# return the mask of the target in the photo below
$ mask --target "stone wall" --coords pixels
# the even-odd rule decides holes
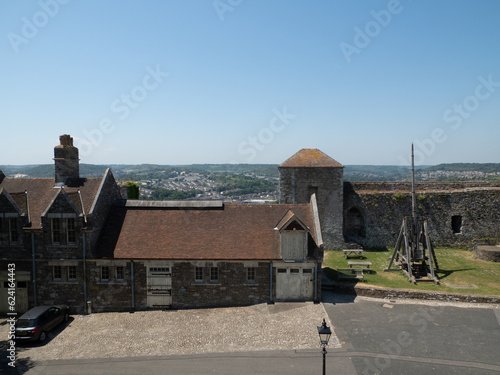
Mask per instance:
[[[37,301],[39,305],[64,304],[68,305],[70,309],[70,313],[82,313],[85,303],[84,299],[83,268],[83,261],[71,260],[73,261],[61,260],[48,261],[44,260],[36,262]],[[74,280],[68,280],[68,265],[76,266],[76,272],[77,278]],[[61,266],[61,280],[54,280],[53,273],[53,266]]]
[[[87,248],[90,249],[89,253],[91,257],[99,236],[101,228],[103,227],[111,206],[116,200],[121,199],[120,189],[117,185],[111,170],[108,169],[103,178],[102,188],[95,204],[95,205],[90,213],[88,213],[87,220],[88,231],[87,232]]]
[[[433,244],[440,246],[471,246],[478,243],[500,239],[500,188],[493,184],[449,183],[418,183],[416,187],[416,215],[428,218],[428,226]],[[403,217],[412,215],[411,183],[353,183],[345,182],[344,187],[344,231],[347,242],[354,242],[368,248],[393,247],[401,228]]]
[[[492,262],[500,262],[500,247],[498,246],[477,246],[474,250],[474,256],[478,259],[479,259]]]
[[[246,282],[247,270],[243,263],[217,262],[205,263],[204,272],[204,282],[195,282],[194,278],[196,263],[188,262],[175,263],[173,268],[172,281],[173,308],[188,308],[234,306],[248,305],[269,302],[270,298],[270,273],[270,264],[265,262],[256,263],[256,278],[255,282]],[[219,280],[216,282],[210,282],[210,264],[219,267]]]
[[[119,311],[130,311],[134,310],[132,300],[131,268],[130,261],[96,260],[87,261],[88,289],[87,299],[91,301],[92,312]],[[105,281],[101,280],[101,266],[107,266],[109,270],[109,281]],[[116,280],[116,266],[122,266],[124,270],[124,276],[123,280]],[[137,274],[136,269],[134,269],[134,276]],[[135,309],[140,309],[144,306],[139,306]],[[144,287],[146,287],[145,282],[144,278]]]

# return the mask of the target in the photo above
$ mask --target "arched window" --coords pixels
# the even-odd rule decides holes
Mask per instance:
[[[359,207],[355,207],[350,208],[347,212],[346,218],[345,235],[348,237],[366,237],[365,224],[365,219],[363,211]]]

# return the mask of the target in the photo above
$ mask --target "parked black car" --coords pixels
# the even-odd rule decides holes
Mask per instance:
[[[62,322],[67,322],[69,318],[69,310],[68,306],[57,305],[59,306],[38,306],[31,309],[25,313],[17,320],[15,338],[18,341],[37,341],[42,342],[46,340],[48,332]]]

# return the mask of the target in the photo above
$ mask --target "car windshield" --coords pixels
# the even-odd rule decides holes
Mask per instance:
[[[22,328],[33,327],[35,324],[35,319],[19,319],[17,322],[17,326],[18,328]]]

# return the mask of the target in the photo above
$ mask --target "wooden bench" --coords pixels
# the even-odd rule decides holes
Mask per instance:
[[[348,264],[351,269],[354,266],[370,268],[370,267],[372,264],[372,262],[368,262],[352,261],[348,261]]]
[[[353,256],[359,257],[363,257],[363,251],[365,250],[359,249],[345,249],[344,248],[343,253],[346,259],[347,258],[352,255]]]

